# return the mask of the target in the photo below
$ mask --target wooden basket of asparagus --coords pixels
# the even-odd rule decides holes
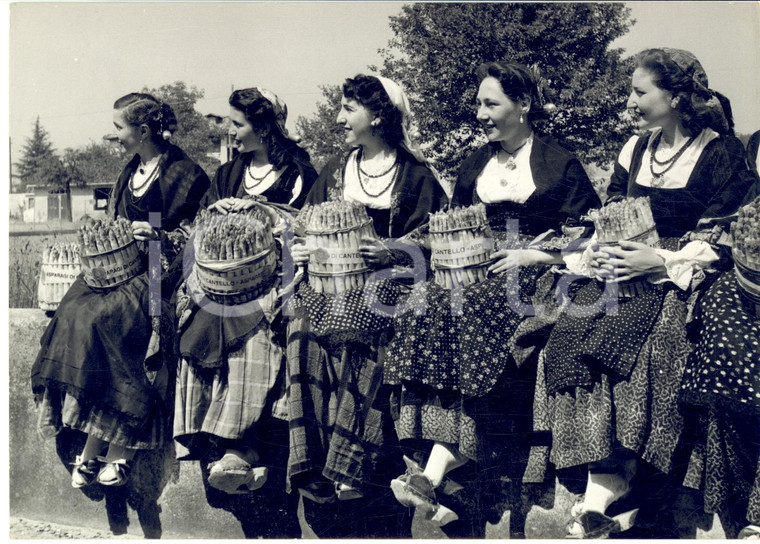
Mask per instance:
[[[452,209],[431,214],[429,226],[431,254],[431,261],[434,271],[434,282],[446,288],[464,287],[484,280],[487,275],[487,270],[494,248],[493,234],[489,226],[484,204],[477,204],[469,207],[456,207]]]
[[[735,273],[740,292],[755,318],[760,317],[760,197],[749,204],[740,209],[737,220],[731,228],[731,232],[733,240],[733,246],[732,250],[734,259]]]
[[[305,208],[298,219],[305,225],[306,243],[309,250],[308,276],[310,285],[316,292],[336,295],[347,290],[363,288],[370,274],[370,270],[359,251],[363,239],[377,240],[376,232],[363,204],[354,202],[338,201],[329,201]]]
[[[194,268],[200,287],[211,300],[221,304],[242,304],[260,296],[271,287],[276,271],[277,257],[270,218],[257,207],[235,213],[222,214],[205,210],[199,213],[196,223],[195,251],[196,257]]]
[[[79,275],[81,268],[78,243],[71,243],[58,242],[44,248],[40,269],[38,288],[38,305],[40,309],[51,311],[56,310],[60,301]]]
[[[593,221],[599,244],[604,245],[616,245],[622,240],[641,242],[653,247],[658,244],[659,238],[651,210],[649,197],[627,197],[621,201],[613,202],[599,209],[590,211],[588,217]]]
[[[124,283],[141,273],[145,267],[137,244],[134,238],[130,221],[122,217],[115,219],[98,219],[90,222],[80,228],[78,234],[81,266],[85,282],[92,287],[103,288],[113,287]]]

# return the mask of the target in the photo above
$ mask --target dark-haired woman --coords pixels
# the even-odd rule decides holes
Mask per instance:
[[[274,342],[275,332],[272,327],[278,312],[277,282],[269,285],[251,302],[235,305],[212,304],[204,296],[191,269],[193,257],[185,256],[187,282],[180,288],[181,310],[179,349],[182,358],[178,375],[174,421],[174,437],[178,445],[177,458],[184,460],[216,458],[209,467],[208,484],[227,493],[236,493],[257,490],[266,482],[270,460],[263,459],[259,447],[272,441],[273,437],[261,436],[259,423],[273,418],[287,421],[287,413],[283,349]],[[249,88],[234,91],[230,97],[230,133],[239,152],[236,158],[220,167],[202,204],[209,209],[225,214],[258,205],[279,204],[286,215],[302,204],[317,175],[310,163],[308,155],[289,134],[286,127],[287,107],[278,97],[266,89]]]
[[[504,453],[503,446],[518,447],[532,430],[533,393],[536,376],[536,358],[518,357],[512,340],[517,327],[530,312],[538,278],[547,270],[544,265],[562,263],[558,252],[531,242],[540,236],[548,242],[562,234],[561,225],[578,221],[583,213],[601,204],[579,160],[550,137],[537,133],[533,124],[545,111],[533,74],[524,65],[502,62],[483,63],[478,70],[477,117],[490,141],[465,159],[459,171],[451,206],[468,206],[483,202],[498,247],[488,280],[461,289],[457,305],[453,293],[432,282],[413,293],[410,304],[419,306],[420,312],[410,312],[397,320],[396,332],[388,353],[386,381],[403,384],[396,428],[400,439],[409,444],[426,444],[430,454],[424,464],[408,463],[408,472],[390,484],[399,502],[425,511],[430,518],[444,525],[459,515],[439,505],[439,498],[446,493],[446,474],[472,461],[482,470]]]
[[[173,313],[165,302],[171,297],[171,288],[160,289],[161,299],[154,297],[160,282],[158,266],[165,272],[181,251],[202,197],[210,183],[202,169],[169,140],[178,125],[171,107],[149,94],[132,93],[116,101],[114,108],[115,137],[131,157],[112,190],[107,215],[128,219],[148,267],[147,271],[116,287],[104,289],[89,287],[80,276],[64,297],[41,340],[41,348],[31,374],[33,391],[40,408],[39,429],[43,436],[57,435],[64,426],[87,434],[84,450],[76,459],[72,474],[72,486],[79,488],[95,483],[110,486],[124,485],[128,477],[132,458],[138,450],[158,449],[168,441],[170,408],[164,404],[156,376],[172,362],[162,360],[163,354],[171,351],[173,340],[165,323]],[[147,259],[154,243],[161,249],[160,263]]]
[[[641,460],[662,474],[673,470],[674,452],[684,425],[677,404],[680,382],[691,347],[686,334],[687,300],[718,256],[705,240],[694,240],[680,248],[678,240],[697,229],[700,219],[731,215],[754,186],[753,177],[747,168],[741,146],[732,133],[726,99],[708,88],[707,76],[697,59],[689,52],[675,49],[650,49],[638,55],[627,106],[642,134],[631,139],[621,151],[608,192],[609,200],[625,197],[649,197],[661,247],[653,248],[637,242],[620,241],[618,246],[601,250],[594,245],[585,253],[578,270],[595,278],[576,292],[572,304],[586,312],[564,312],[552,331],[546,350],[547,389],[553,411],[551,461],[559,468],[588,465],[588,479],[583,500],[575,506],[567,535],[572,538],[603,538],[624,528],[626,519],[608,515],[608,508],[628,493]],[[654,497],[648,495],[632,506],[654,506]],[[609,288],[619,283],[620,291]]]
[[[336,297],[318,294],[305,282],[291,302],[293,313],[289,329],[287,354],[291,377],[289,400],[291,415],[291,457],[289,465],[290,483],[306,497],[321,503],[367,495],[377,496],[379,487],[373,470],[382,446],[390,447],[389,439],[395,439],[388,423],[387,394],[382,385],[383,338],[390,330],[390,317],[368,306],[361,288]],[[345,133],[345,141],[351,148],[347,154],[333,159],[325,166],[307,199],[307,204],[317,204],[334,199],[358,202],[365,206],[379,240],[397,241],[421,226],[445,201],[444,191],[411,137],[410,113],[406,96],[396,83],[386,78],[358,74],[344,83],[341,105],[336,121]],[[409,257],[397,248],[391,252],[384,241],[359,247],[363,258],[372,269],[379,270],[407,264]],[[387,306],[393,306],[402,289],[395,281],[377,281],[379,300]],[[307,254],[304,246],[296,245],[293,250],[295,262],[305,262]],[[387,528],[376,527],[378,537]]]

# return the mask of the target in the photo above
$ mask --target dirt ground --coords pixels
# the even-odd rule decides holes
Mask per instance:
[[[110,539],[114,540],[131,539],[138,539],[139,537],[131,535],[125,535],[115,536],[109,532],[91,528],[70,526],[38,521],[15,517],[10,517],[10,524],[9,537],[11,540],[68,539],[76,540],[85,539]]]

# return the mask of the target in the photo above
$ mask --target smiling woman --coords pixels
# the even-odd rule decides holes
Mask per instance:
[[[352,150],[344,156],[335,157],[325,166],[306,201],[314,206],[332,200],[348,201],[364,207],[379,241],[363,240],[359,250],[361,261],[381,278],[364,287],[348,290],[339,297],[316,292],[304,281],[290,303],[296,314],[288,326],[288,365],[290,373],[291,453],[288,470],[289,484],[309,499],[303,505],[307,520],[325,516],[318,504],[358,498],[342,508],[344,519],[360,524],[373,521],[360,509],[370,509],[377,520],[377,509],[392,507],[381,483],[389,481],[388,463],[401,465],[401,460],[388,455],[396,443],[388,410],[389,390],[382,386],[384,342],[390,331],[390,317],[370,305],[372,299],[392,307],[402,292],[402,285],[386,273],[395,266],[409,265],[409,255],[400,250],[399,240],[427,222],[429,213],[437,211],[445,200],[445,193],[410,134],[412,129],[408,100],[399,85],[389,79],[360,74],[344,82],[341,109],[335,118]],[[409,535],[409,523],[389,513],[397,522],[383,527],[355,526],[353,534],[393,537]],[[294,261],[307,265],[310,251],[301,243],[292,248]],[[355,508],[355,517],[346,513],[346,508]]]

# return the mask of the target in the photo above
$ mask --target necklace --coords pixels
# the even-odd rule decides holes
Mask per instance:
[[[649,160],[650,171],[653,177],[652,187],[659,188],[665,184],[665,179],[664,174],[668,172],[675,164],[678,159],[682,156],[685,151],[695,139],[695,135],[687,140],[681,148],[670,158],[664,161],[657,160],[655,156],[656,152],[661,140],[662,132],[660,132],[653,143],[650,155],[650,162]],[[654,166],[655,161],[660,166],[665,166],[664,170],[655,173]]]
[[[509,170],[516,170],[517,166],[515,158],[516,154],[530,141],[531,137],[530,135],[524,142],[511,152],[501,147],[500,148],[499,152],[502,151],[508,155],[508,158],[504,166]],[[502,180],[502,185],[505,185],[505,180]]]
[[[517,166],[515,158],[516,154],[524,147],[525,147],[532,137],[531,134],[524,142],[511,152],[507,151],[501,146],[499,152],[502,151],[508,155],[507,162],[503,165],[506,169],[511,171],[515,170]],[[505,178],[501,178],[499,183],[503,187],[507,187],[511,181]]]
[[[382,172],[377,174],[371,174],[367,172],[361,167],[362,149],[360,148],[357,154],[357,162],[359,170],[363,175],[369,178],[379,178],[384,176],[388,174],[396,165],[398,160],[398,156],[394,152],[394,158],[389,168]]]
[[[160,159],[156,160],[155,164],[151,173],[147,176],[143,182],[138,185],[135,184],[135,177],[136,171],[133,171],[129,181],[129,186],[130,190],[133,194],[138,192],[144,188],[157,178],[159,171]],[[142,168],[138,168],[140,174],[144,174],[145,170]]]
[[[254,189],[263,183],[263,182],[274,170],[274,165],[271,165],[268,171],[261,177],[257,177],[252,173],[251,168],[250,162],[247,168],[247,174],[244,178],[244,187],[249,190]],[[255,183],[250,184],[246,181],[249,176]]]
[[[357,153],[356,163],[357,165],[357,176],[359,180],[361,188],[365,194],[372,198],[376,198],[382,195],[390,189],[394,182],[396,177],[395,173],[390,178],[389,182],[376,193],[371,192],[366,188],[362,175],[369,177],[367,178],[376,179],[388,175],[393,169],[398,167],[398,158],[396,157],[391,167],[381,174],[373,175],[367,174],[361,167],[361,147]]]

